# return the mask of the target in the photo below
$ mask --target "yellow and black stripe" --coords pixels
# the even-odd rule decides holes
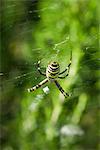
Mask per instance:
[[[42,81],[37,85],[33,87],[28,89],[28,92],[32,92],[39,88],[43,85],[48,82],[48,79],[47,78]]]
[[[49,80],[53,80],[57,78],[59,76],[60,68],[59,64],[56,62],[51,62],[48,66],[46,71],[46,75],[48,79]]]
[[[70,95],[66,93],[57,81],[58,80],[54,80],[55,83],[58,88],[65,97],[68,97]]]

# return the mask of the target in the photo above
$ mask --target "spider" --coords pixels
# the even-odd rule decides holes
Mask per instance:
[[[65,92],[58,82],[57,79],[63,79],[69,75],[69,72],[72,60],[72,53],[71,51],[70,61],[68,65],[65,69],[64,71],[60,72],[60,68],[59,63],[55,62],[56,61],[49,63],[51,64],[48,64],[46,71],[46,73],[42,72],[41,69],[40,65],[40,61],[38,61],[38,70],[41,75],[46,76],[46,79],[45,79],[35,86],[33,86],[33,87],[28,89],[28,92],[32,92],[39,88],[43,85],[49,81],[52,82],[53,81],[56,85],[57,87],[64,96],[65,98],[69,96],[69,94]],[[63,75],[65,72],[67,72],[67,74],[63,76],[60,75]]]

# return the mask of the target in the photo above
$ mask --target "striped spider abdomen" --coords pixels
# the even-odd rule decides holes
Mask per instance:
[[[46,76],[48,79],[48,80],[52,81],[56,79],[57,78],[58,78],[60,72],[60,68],[59,63],[55,62],[50,62],[52,63],[48,64],[48,66],[46,70]]]

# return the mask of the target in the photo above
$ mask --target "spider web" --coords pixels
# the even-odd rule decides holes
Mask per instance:
[[[74,141],[72,138],[77,135],[83,137],[85,132],[85,136],[89,142],[81,144],[84,145],[97,142],[91,142],[91,138],[96,137],[94,132],[98,132],[96,127],[97,123],[93,118],[100,108],[99,97],[99,56],[99,50],[98,33],[95,32],[95,25],[96,23],[93,19],[93,27],[89,33],[88,32],[92,22],[88,22],[89,19],[92,20],[92,15],[87,11],[90,9],[87,4],[90,1],[72,1],[62,0],[58,2],[57,0],[41,0],[43,1],[35,0],[2,0],[1,11],[1,47],[0,54],[1,58],[0,73],[0,90],[2,118],[3,134],[4,149],[30,149],[32,144],[32,149],[39,149],[39,147],[34,147],[37,143],[42,148],[41,139],[43,132],[47,132],[52,136],[51,128],[54,127],[57,122],[57,131],[60,126],[59,135],[60,142],[59,145],[64,142],[63,146],[72,141],[71,147],[67,147],[67,149],[73,149],[73,145],[75,145],[74,149],[93,149],[90,147],[77,147],[77,138],[76,136]],[[37,63],[40,59],[43,73],[44,72],[49,62],[56,61],[60,64],[60,71],[63,71],[68,66],[71,54],[72,51],[72,63],[70,68],[69,75],[67,78],[58,81],[66,92],[71,96],[68,100],[68,104],[64,98],[52,83],[48,83],[32,94],[27,92],[27,89],[38,84],[40,82],[46,78],[40,75],[37,69]],[[82,120],[86,130],[81,129],[81,123],[77,126],[74,121],[76,113],[82,115]],[[82,6],[82,14],[86,14],[87,20],[83,21],[78,12]],[[56,143],[56,137],[53,142],[48,136],[47,143]],[[88,138],[86,133],[91,124],[93,129],[89,129]],[[78,20],[85,24],[79,27]],[[13,147],[16,141],[17,146],[22,144],[22,147]],[[66,136],[67,141],[63,141],[63,136]],[[46,123],[42,117],[45,113]],[[13,139],[14,136],[18,137],[18,141]],[[87,113],[85,120],[83,111]],[[69,124],[71,119],[74,123],[73,125]],[[95,2],[90,6],[94,8]],[[49,122],[54,122],[52,127]],[[9,137],[7,143],[4,141]],[[75,4],[71,8],[71,3]],[[78,112],[73,114],[73,110]],[[75,21],[69,21],[69,18]],[[77,109],[82,108],[80,112]],[[80,34],[81,29],[84,31]],[[87,7],[85,11],[83,7]],[[18,130],[18,135],[15,135]],[[34,146],[33,145],[34,141],[36,142]],[[97,17],[93,14],[95,19]],[[59,108],[62,109],[60,113]],[[87,31],[85,27],[88,27]],[[17,124],[20,124],[18,128]],[[59,147],[62,149],[65,147]],[[86,96],[88,100],[86,100]]]
[[[51,49],[51,50],[46,51],[43,46],[33,46],[31,42],[29,43],[31,44],[30,53],[27,53],[27,49],[25,52],[27,54],[22,53],[24,60],[24,61],[15,63],[16,68],[17,69],[13,68],[13,64],[11,65],[13,69],[8,69],[9,67],[8,65],[7,70],[7,72],[6,69],[2,69],[6,71],[0,71],[1,85],[0,87],[1,91],[6,91],[10,88],[14,86],[16,86],[16,88],[20,88],[25,82],[28,85],[24,88],[35,85],[40,81],[40,76],[37,70],[37,64],[38,60],[41,60],[41,64],[43,67],[44,72],[46,70],[44,69],[47,65],[49,61],[51,61],[55,60],[59,62],[61,66],[62,71],[63,70],[69,62],[70,57],[70,53],[72,50],[72,64],[70,72],[69,76],[67,80],[71,80],[73,78],[77,81],[77,85],[74,85],[74,81],[73,80],[73,85],[74,87],[72,91],[73,95],[73,97],[79,94],[78,90],[82,88],[82,89],[91,87],[91,83],[93,82],[93,78],[88,78],[86,83],[85,81],[85,83],[77,78],[79,77],[79,73],[84,73],[84,74],[89,71],[88,67],[90,66],[91,69],[94,73],[94,71],[98,71],[99,68],[98,63],[99,59],[98,58],[98,51],[95,51],[95,47],[87,46],[88,44],[89,46],[89,42],[86,43],[86,48],[85,45],[83,49],[80,53],[80,56],[74,54],[76,53],[72,49],[70,38],[70,35],[66,34],[65,34],[63,38],[60,38],[60,40],[52,41],[47,41],[49,46],[51,47],[47,47]],[[12,39],[17,39],[17,41],[20,36],[23,42],[23,40],[27,41],[27,39],[24,39],[24,36],[31,36],[32,31],[33,33],[32,19],[39,20],[41,17],[40,13],[41,14],[47,11],[53,12],[53,11],[57,9],[57,4],[53,3],[50,6],[48,5],[42,8],[36,8],[37,6],[37,1],[33,0],[34,1],[30,1],[31,5],[27,11],[27,15],[24,14],[26,10],[19,8],[19,10],[16,9],[16,16],[18,16],[25,15],[25,16],[22,21],[23,22],[19,21],[17,29],[18,30],[22,29],[22,32],[13,32],[16,34],[12,35]],[[9,10],[9,9],[13,10],[19,6],[19,5],[16,0],[11,3],[11,1],[9,1],[11,0],[5,1],[6,8]],[[2,32],[4,33],[7,31],[15,30],[13,24],[10,19],[11,19],[10,17],[9,22],[5,23],[5,27],[4,27]],[[16,56],[17,54],[21,55],[17,50],[16,48],[16,53],[11,52],[14,58],[14,59],[18,61]],[[39,56],[39,58],[36,58],[33,62],[31,61],[35,58],[33,56],[34,54]],[[94,37],[91,37],[91,40],[96,40],[97,36],[96,34]],[[83,55],[88,57],[85,59],[83,58],[80,63],[80,60]],[[12,16],[13,11],[9,11],[9,17],[10,16]],[[73,65],[75,63],[78,65],[79,62],[79,66],[77,69],[77,67]],[[23,2],[29,4],[27,1],[21,1],[23,4]],[[3,8],[2,6],[1,13],[3,13],[4,6]],[[83,71],[83,67],[84,65],[85,69]],[[17,44],[20,44],[19,40]],[[35,79],[36,83],[33,83]],[[77,57],[77,63],[76,60],[76,55]],[[16,22],[17,20],[19,18],[16,18]],[[7,6],[6,2],[8,2]],[[66,47],[66,51],[65,53],[65,49]],[[20,57],[19,55],[19,59],[21,59]],[[32,40],[32,38],[29,39]],[[24,46],[27,47],[27,45]],[[41,4],[42,6],[42,1]],[[28,27],[26,26],[29,25]],[[25,44],[24,42],[23,45]],[[95,85],[95,80],[94,83]],[[33,85],[30,84],[32,83]]]

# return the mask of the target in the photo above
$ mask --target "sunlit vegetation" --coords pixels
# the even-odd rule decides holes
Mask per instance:
[[[99,7],[98,9],[99,2],[96,0],[42,0],[43,1],[35,0],[2,0],[0,8],[1,8],[1,23],[0,60],[0,86],[1,122],[0,128],[1,128],[0,138],[2,150],[100,150],[99,135],[99,111],[100,107],[99,98],[99,54],[99,27],[98,23],[99,13]],[[56,87],[54,83],[48,83],[41,88],[32,93],[28,93],[27,89],[37,84],[45,78],[40,75],[37,69],[37,62],[41,59],[41,66],[44,73],[49,62],[54,61],[59,62],[61,71],[62,71],[68,66],[71,50],[72,52],[72,64],[70,69],[69,76],[59,82],[64,89],[70,96],[69,98],[65,98]]]

